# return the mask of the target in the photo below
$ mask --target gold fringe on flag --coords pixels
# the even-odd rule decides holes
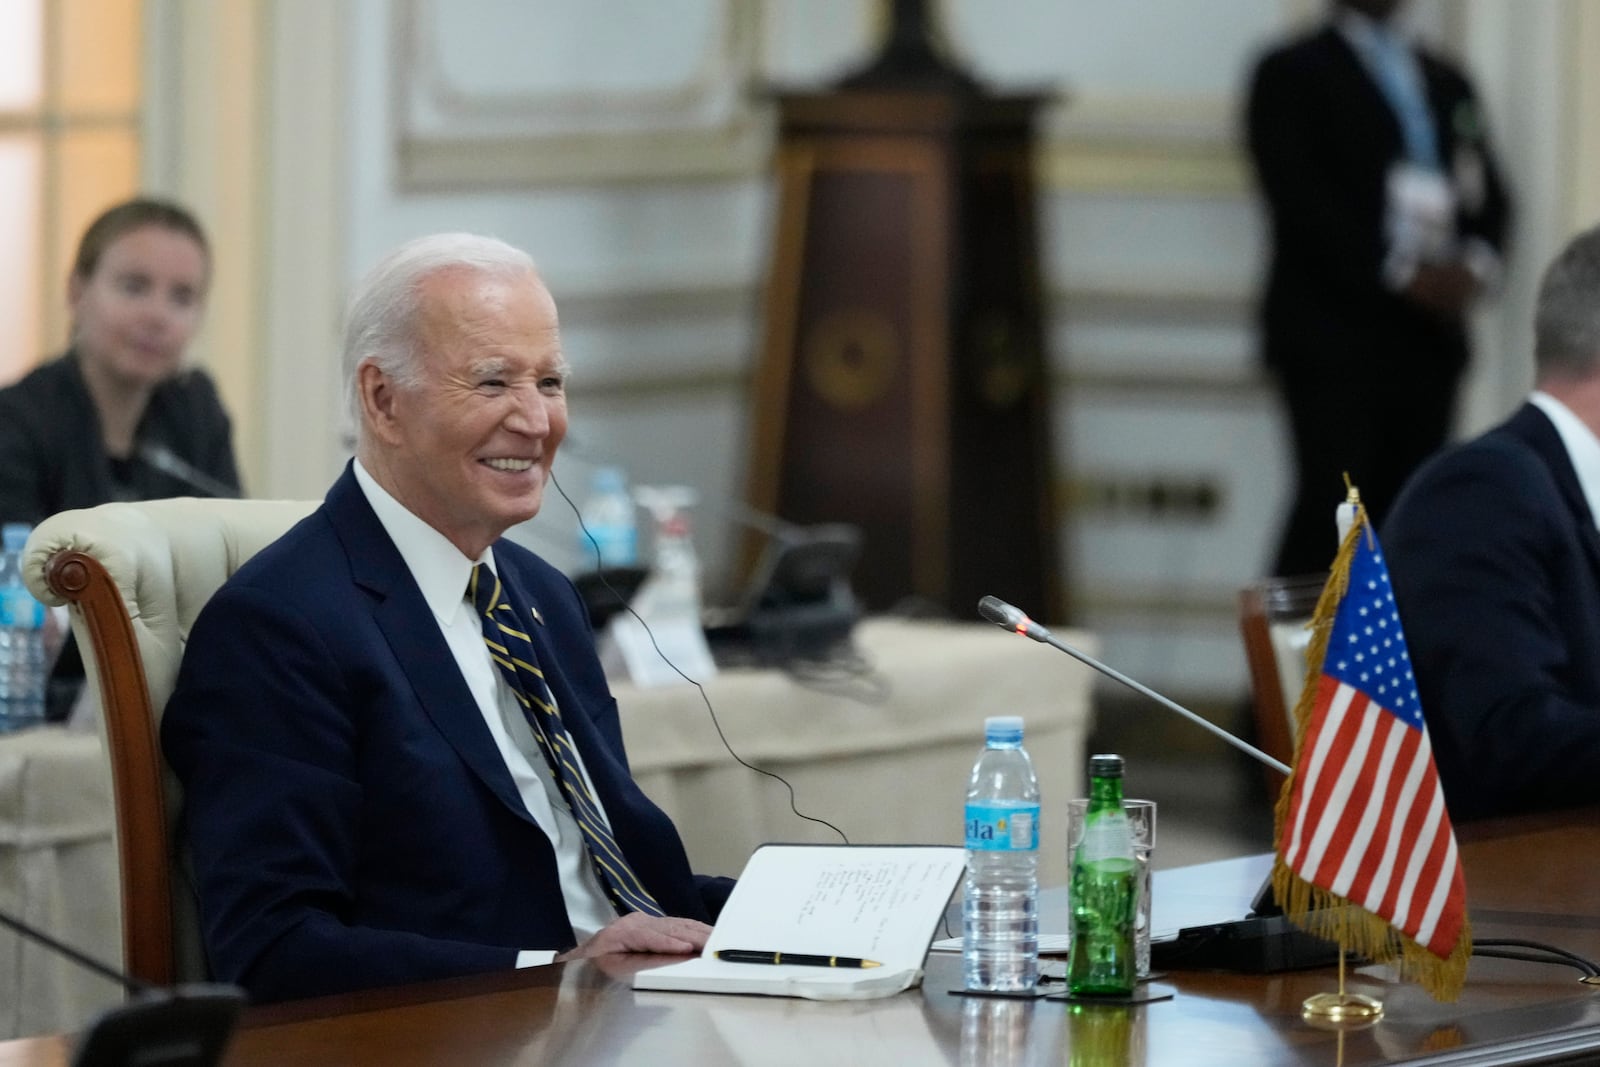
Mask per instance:
[[[1294,769],[1283,785],[1275,807],[1275,858],[1271,880],[1277,900],[1291,922],[1310,933],[1334,942],[1347,952],[1377,962],[1399,961],[1401,978],[1417,982],[1437,1001],[1456,1001],[1464,983],[1472,946],[1470,923],[1464,915],[1461,933],[1450,955],[1442,959],[1382,918],[1347,899],[1304,880],[1283,862],[1283,842],[1286,819],[1299,772],[1302,745],[1317,698],[1318,685],[1335,616],[1347,590],[1350,570],[1359,537],[1367,533],[1366,510],[1361,505],[1342,542],[1310,624],[1312,638],[1307,653],[1307,678],[1294,710],[1295,732]]]

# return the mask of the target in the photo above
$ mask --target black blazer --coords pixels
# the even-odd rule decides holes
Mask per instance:
[[[1340,31],[1328,26],[1266,54],[1256,65],[1248,91],[1247,128],[1249,147],[1270,212],[1272,237],[1270,270],[1261,311],[1267,364],[1277,367],[1290,360],[1314,361],[1363,370],[1404,366],[1404,360],[1423,360],[1459,370],[1468,356],[1463,323],[1443,320],[1412,305],[1385,287],[1380,270],[1387,250],[1384,232],[1387,175],[1392,164],[1404,156],[1401,130],[1390,105]],[[1482,166],[1482,197],[1463,196],[1457,220],[1458,232],[1503,249],[1509,213],[1508,199],[1484,130],[1481,109],[1466,77],[1443,59],[1424,51],[1418,53],[1444,165]]]
[[[1381,534],[1449,809],[1456,820],[1534,809],[1591,803],[1600,773],[1600,535],[1559,436],[1544,412],[1529,403],[1499,428],[1435,457],[1407,484]]]
[[[61,510],[94,506],[119,498],[104,445],[97,414],[74,353],[70,352],[37,368],[12,385],[0,390],[0,522],[36,523]],[[230,423],[210,379],[199,369],[186,369],[157,386],[135,432],[135,445],[163,446],[210,478],[238,490],[240,483],[232,447]],[[131,470],[131,499],[210,495],[135,458]]]
[[[319,509],[250,561],[211,599],[194,626],[162,728],[162,747],[184,790],[183,834],[190,848],[209,963],[218,978],[241,983],[258,1001],[301,997],[513,967],[518,949],[569,949],[577,940],[568,921],[549,838],[532,819],[414,580],[347,467]],[[642,793],[630,776],[615,702],[608,691],[581,601],[568,579],[530,552],[503,540],[493,547],[500,576],[516,602],[543,614],[532,635],[545,675],[630,865],[669,914],[711,921],[732,887],[727,879],[696,879],[671,820]]]

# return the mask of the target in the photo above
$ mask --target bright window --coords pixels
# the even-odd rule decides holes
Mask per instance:
[[[67,341],[65,282],[75,244],[86,224],[105,207],[136,192],[139,184],[140,60],[142,49],[142,0],[0,0],[0,338],[0,382],[8,382],[62,349]]]

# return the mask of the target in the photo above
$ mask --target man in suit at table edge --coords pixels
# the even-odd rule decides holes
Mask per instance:
[[[526,254],[494,239],[449,233],[415,240],[390,253],[362,282],[351,305],[343,355],[358,433],[356,456],[315,512],[239,569],[198,616],[162,726],[162,748],[183,786],[182,835],[190,853],[208,962],[217,978],[240,983],[259,1001],[319,995],[618,952],[698,953],[733,883],[692,874],[676,828],[631,780],[615,705],[597,658],[587,614],[572,584],[542,559],[500,536],[536,513],[567,423],[565,375],[555,304]]]
[[[1326,572],[1338,548],[1326,501],[1342,489],[1345,470],[1356,479],[1373,517],[1381,523],[1408,475],[1447,440],[1461,376],[1469,355],[1467,314],[1476,297],[1497,277],[1511,213],[1480,105],[1464,72],[1407,39],[1395,18],[1401,0],[1332,0],[1326,24],[1266,54],[1253,71],[1247,106],[1248,144],[1271,219],[1271,264],[1260,309],[1261,349],[1287,416],[1294,451],[1295,493],[1270,573],[1287,576]]]
[[[1524,405],[1502,425],[1429,461],[1407,484],[1381,534],[1438,769],[1452,818],[1457,821],[1541,809],[1593,804],[1600,773],[1600,412],[1600,227],[1578,235],[1546,269],[1535,308],[1535,388]]]

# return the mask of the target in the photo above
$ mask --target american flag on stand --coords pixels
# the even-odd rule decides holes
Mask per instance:
[[[1274,888],[1290,919],[1352,952],[1378,961],[1400,957],[1403,973],[1416,978],[1435,998],[1453,1000],[1459,994],[1471,948],[1464,881],[1454,835],[1437,774],[1387,569],[1375,536],[1358,504],[1314,617],[1307,683],[1296,710],[1297,734],[1294,767],[1278,802]]]

